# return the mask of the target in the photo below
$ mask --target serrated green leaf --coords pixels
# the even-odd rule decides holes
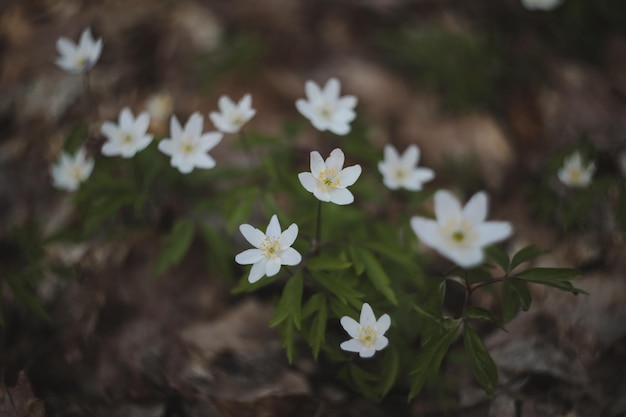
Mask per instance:
[[[519,298],[517,293],[512,287],[508,279],[504,281],[502,289],[503,295],[502,305],[504,322],[507,323],[513,318],[515,317],[519,310],[520,306]]]
[[[389,392],[395,383],[398,375],[400,362],[398,353],[394,345],[389,345],[385,351],[382,366],[382,372],[380,381],[378,385],[378,391],[381,398]]]
[[[323,344],[325,340],[326,327],[327,321],[328,312],[325,299],[323,299],[323,303],[318,310],[318,311],[312,322],[311,326],[310,337],[313,354],[316,360]]]
[[[356,273],[357,275],[361,275],[365,269],[365,265],[360,255],[360,249],[354,245],[348,245],[348,252]]]
[[[363,303],[359,300],[363,297],[363,294],[354,288],[351,282],[338,275],[318,272],[311,275],[313,279],[344,303],[359,307]]]
[[[246,292],[252,292],[276,282],[279,278],[281,274],[277,274],[271,277],[266,276],[257,281],[253,283],[248,282],[248,278],[249,274],[247,272],[235,287],[231,289],[231,294],[240,294]]]
[[[155,267],[155,275],[162,275],[167,269],[181,261],[191,244],[194,234],[194,226],[193,222],[187,219],[179,219],[173,226],[168,235],[161,239],[161,245],[162,249],[159,258]]]
[[[543,254],[547,253],[548,251],[538,248],[534,245],[530,245],[523,248],[519,251],[513,255],[511,262],[511,270],[515,269],[519,264],[530,261]]]
[[[463,335],[464,345],[468,353],[472,370],[475,377],[478,382],[485,391],[488,396],[492,396],[498,381],[498,375],[496,366],[494,362],[480,338],[474,330],[465,324],[463,331]]]
[[[306,262],[306,266],[309,270],[316,271],[329,271],[346,269],[353,265],[352,263],[343,259],[331,256],[320,255],[314,258],[310,259]]]
[[[476,306],[470,306],[464,312],[463,316],[469,319],[474,319],[487,321],[496,325],[502,329],[506,331],[503,320],[492,312],[483,308]]]
[[[577,278],[581,276],[581,272],[577,269],[565,268],[532,268],[515,274],[515,277],[526,280],[533,280],[533,282],[537,282],[542,281],[542,282],[555,281],[568,281]]]
[[[493,245],[486,248],[485,251],[488,257],[494,261],[507,273],[512,270],[511,263],[507,254],[500,247]]]
[[[442,361],[451,345],[456,339],[459,326],[459,322],[455,325],[448,329],[440,336],[431,338],[421,349],[416,359],[416,365],[411,374],[409,399],[413,398],[421,391],[428,379],[433,377],[439,370]]]
[[[398,264],[404,266],[408,268],[415,268],[415,263],[414,256],[411,252],[397,246],[378,242],[366,242],[365,244],[369,249]]]
[[[86,234],[90,234],[105,221],[115,216],[122,207],[133,202],[135,196],[130,194],[120,194],[109,196],[104,200],[97,203],[93,203],[89,205],[85,215],[85,219],[83,224],[83,228]]]
[[[349,363],[348,366],[351,380],[361,393],[367,397],[374,400],[379,400],[380,395],[377,391],[372,385],[378,380],[378,375],[368,372],[364,370],[357,365],[353,363]]]
[[[326,305],[326,296],[322,293],[316,293],[308,299],[302,308],[302,319],[306,319],[321,308],[322,304]]]
[[[303,288],[303,281],[301,272],[298,272],[290,278],[284,288],[281,298],[273,316],[269,324],[270,327],[274,327],[289,318],[289,321],[293,322],[296,328],[300,330],[301,324],[301,304]]]
[[[229,279],[233,279],[234,260],[233,252],[235,251],[229,241],[225,241],[223,234],[206,223],[201,223],[197,225],[200,236],[204,239],[206,246],[206,255],[207,267],[213,275],[217,272],[222,278]]]
[[[232,234],[240,225],[247,222],[255,205],[259,190],[254,187],[240,188],[233,196],[230,202],[224,206],[224,214],[226,221],[226,227],[228,232]]]
[[[390,279],[378,261],[369,251],[363,250],[361,256],[365,266],[366,275],[372,284],[388,301],[394,305],[398,304],[395,294],[390,285]]]
[[[292,364],[293,362],[295,351],[294,326],[295,326],[294,322],[290,320],[286,320],[281,323],[281,344],[286,352],[289,364]]]

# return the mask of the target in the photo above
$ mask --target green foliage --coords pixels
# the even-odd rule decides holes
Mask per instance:
[[[163,237],[161,243],[162,249],[159,258],[155,267],[155,272],[158,276],[163,273],[172,266],[181,261],[191,244],[194,234],[195,228],[193,222],[187,219],[179,219],[173,226],[169,234]]]
[[[496,366],[477,333],[470,327],[465,325],[463,329],[463,341],[469,357],[472,370],[475,377],[478,382],[488,395],[492,396],[497,384],[498,375]]]

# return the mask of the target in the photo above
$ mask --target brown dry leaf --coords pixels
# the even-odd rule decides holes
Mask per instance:
[[[46,413],[43,401],[34,396],[30,382],[24,371],[20,371],[15,387],[0,386],[0,415],[8,417],[45,417]]]

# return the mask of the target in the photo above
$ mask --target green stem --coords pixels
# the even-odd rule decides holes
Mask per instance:
[[[321,219],[322,205],[322,201],[318,200],[317,214],[316,219],[316,226],[315,239],[314,237],[312,248],[313,252],[318,252],[320,248],[321,244]]]
[[[246,161],[248,168],[252,168],[253,156],[252,152],[252,148],[245,133],[243,128],[241,128],[239,132],[239,138],[242,143],[244,150]]]

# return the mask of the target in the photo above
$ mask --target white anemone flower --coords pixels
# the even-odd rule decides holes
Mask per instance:
[[[590,184],[595,171],[595,164],[592,162],[584,166],[580,152],[576,152],[564,160],[564,164],[557,174],[560,181],[570,187],[586,187]]]
[[[343,168],[345,158],[343,152],[338,148],[333,150],[325,162],[319,152],[315,151],[310,153],[310,166],[311,172],[305,172],[298,174],[298,178],[305,189],[313,194],[318,199],[325,202],[331,202],[340,205],[346,205],[354,202],[354,197],[347,187],[353,185],[359,177],[362,171],[360,165],[354,165],[349,167]]]
[[[108,139],[102,148],[102,154],[109,156],[120,156],[124,158],[131,158],[138,152],[146,148],[153,139],[153,135],[146,133],[150,123],[150,115],[146,112],[142,112],[136,119],[129,108],[126,107],[120,112],[118,124],[107,121],[102,124],[101,131]]]
[[[344,135],[350,132],[350,123],[355,119],[356,115],[354,109],[357,103],[357,97],[349,95],[339,98],[340,90],[340,82],[335,78],[330,78],[322,89],[314,81],[307,81],[305,84],[306,100],[300,98],[296,102],[296,107],[300,113],[310,121],[316,129],[321,131],[328,130],[338,135]]]
[[[171,157],[171,165],[176,168],[182,173],[189,173],[196,167],[206,169],[212,168],[216,165],[215,161],[207,152],[214,148],[222,139],[223,135],[217,132],[202,133],[203,129],[203,118],[200,113],[196,112],[191,115],[183,130],[176,116],[171,116],[170,129],[171,138],[167,138],[159,142],[158,149]]]
[[[94,66],[100,57],[102,50],[103,42],[100,37],[96,42],[92,35],[90,28],[86,28],[82,33],[78,44],[64,37],[60,37],[57,41],[56,46],[60,55],[56,61],[57,66],[71,73],[78,74],[87,72]]]
[[[377,320],[369,303],[364,303],[361,310],[359,322],[348,316],[342,317],[340,321],[342,326],[352,339],[341,343],[340,348],[346,351],[353,352],[358,352],[360,357],[367,358],[374,356],[375,352],[384,349],[388,344],[388,339],[383,335],[390,328],[390,315],[384,314]]]
[[[524,7],[529,10],[540,10],[549,11],[554,9],[562,4],[563,0],[521,0]]]
[[[246,250],[236,255],[235,260],[238,264],[245,265],[252,264],[248,279],[250,283],[256,282],[266,275],[269,277],[276,275],[279,271],[282,265],[294,266],[300,263],[302,259],[301,254],[291,247],[298,235],[298,227],[295,223],[290,225],[284,232],[281,232],[281,227],[275,214],[271,218],[265,233],[258,229],[248,224],[244,224],[240,225],[239,230],[247,241],[256,248]]]
[[[476,193],[462,209],[460,203],[450,192],[441,189],[435,193],[434,200],[436,220],[429,219],[416,216],[411,219],[411,225],[414,231],[423,243],[435,249],[442,255],[464,268],[473,267],[482,263],[484,259],[483,247],[507,239],[512,233],[512,225],[508,222],[485,221],[488,209],[488,195],[484,192]]]
[[[221,96],[218,101],[219,112],[211,112],[209,116],[216,128],[223,133],[238,133],[245,123],[246,123],[256,114],[256,110],[252,106],[252,99],[250,94],[246,94],[236,105],[228,96]]]
[[[152,119],[158,121],[165,121],[172,114],[173,108],[173,98],[168,92],[162,92],[151,95],[146,102],[146,108],[151,118]]]
[[[91,174],[93,170],[95,161],[91,158],[87,157],[85,150],[80,148],[74,156],[64,152],[61,155],[56,164],[51,167],[51,174],[53,181],[53,185],[57,188],[68,191],[75,191],[79,188],[80,184],[86,180]]]
[[[383,176],[383,181],[386,186],[393,190],[400,188],[404,188],[413,191],[418,191],[422,189],[423,183],[427,182],[433,179],[435,175],[433,170],[428,168],[418,168],[417,166],[420,156],[420,149],[415,145],[410,145],[401,156],[400,156],[395,148],[391,145],[386,145],[384,149],[384,161],[379,162],[378,167],[380,172]]]

